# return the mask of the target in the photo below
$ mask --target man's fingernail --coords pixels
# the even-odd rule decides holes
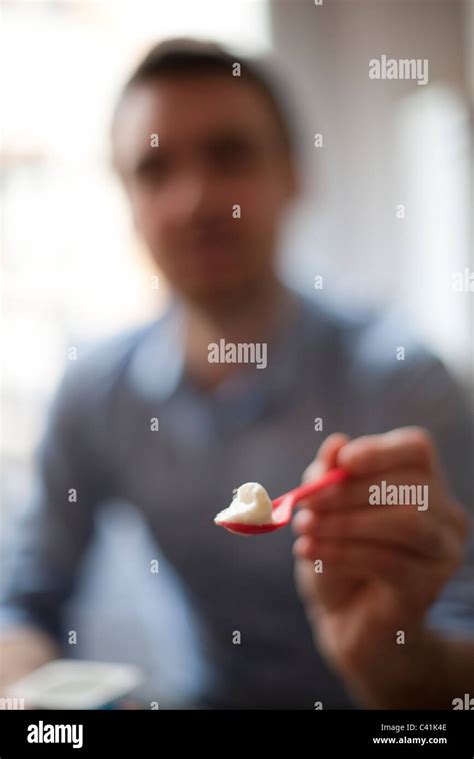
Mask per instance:
[[[304,532],[316,526],[317,519],[315,514],[307,508],[304,508],[297,511],[292,521],[292,527],[295,532],[298,533]]]
[[[318,462],[312,462],[304,471],[302,477],[302,481],[306,482],[319,479],[324,473],[324,469],[322,465]]]
[[[306,555],[307,547],[307,543],[304,537],[298,537],[294,543],[292,549],[293,555],[297,558],[304,558]]]

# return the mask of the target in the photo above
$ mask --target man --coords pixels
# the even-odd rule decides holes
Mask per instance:
[[[105,499],[120,498],[135,504],[188,592],[188,599],[204,630],[203,655],[212,675],[189,706],[215,708],[258,708],[443,707],[474,687],[474,578],[467,512],[472,508],[472,428],[464,398],[439,362],[416,345],[397,324],[340,316],[287,290],[275,274],[275,256],[281,223],[299,190],[293,136],[279,102],[259,68],[212,45],[178,40],[157,45],[140,65],[122,93],[113,122],[114,161],[133,210],[136,227],[174,291],[174,300],[163,319],[110,340],[81,359],[67,372],[55,401],[40,460],[40,490],[4,601],[6,681],[52,657],[65,642],[60,618],[81,558],[92,534],[95,511]],[[245,481],[260,481],[274,497],[298,484],[303,467],[320,448],[305,476],[313,479],[334,466],[344,467],[351,477],[303,504],[289,529],[256,538],[240,538],[215,527],[212,516],[228,504],[232,490]],[[247,346],[247,363],[210,359],[214,345]],[[423,499],[371,499],[385,487],[396,493],[423,493]],[[266,362],[252,364],[250,346],[265,346]],[[69,489],[77,489],[77,503],[67,503]],[[405,361],[396,361],[396,347],[405,348]]]

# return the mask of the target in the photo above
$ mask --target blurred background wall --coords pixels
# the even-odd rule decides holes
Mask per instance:
[[[156,291],[146,256],[135,238],[125,201],[109,166],[108,125],[116,94],[127,73],[152,43],[172,34],[216,38],[242,52],[270,55],[300,116],[301,134],[300,153],[308,190],[288,226],[282,246],[283,270],[290,281],[314,297],[335,298],[349,308],[392,303],[403,308],[411,324],[466,382],[472,381],[472,293],[453,290],[453,273],[474,269],[473,217],[474,0],[324,0],[321,6],[310,0],[216,0],[209,2],[29,0],[4,0],[1,60],[3,121],[1,205],[2,211],[2,290],[4,334],[2,399],[4,423],[2,446],[5,513],[21,508],[28,493],[32,453],[41,431],[48,402],[71,347],[144,319],[161,308],[166,296],[165,282]],[[413,81],[375,81],[368,78],[368,61],[381,56],[429,59],[429,82],[425,87]],[[323,291],[314,291],[314,276],[323,273]],[[322,147],[314,147],[314,134],[322,134]]]
[[[271,2],[273,46],[288,73],[304,110],[303,153],[309,192],[289,232],[289,239],[297,243],[298,253],[286,267],[289,276],[310,289],[316,273],[329,268],[329,290],[351,304],[398,302],[427,342],[466,377],[472,336],[472,299],[467,292],[461,298],[452,288],[452,273],[474,266],[474,251],[472,223],[473,28],[474,3],[455,0],[338,0],[318,6],[305,0]],[[384,54],[389,58],[429,59],[429,82],[425,87],[412,80],[371,80],[368,76],[368,61]],[[313,135],[322,134],[323,148],[314,148]]]

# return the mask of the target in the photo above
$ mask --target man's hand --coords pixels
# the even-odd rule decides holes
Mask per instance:
[[[407,706],[429,706],[430,668],[434,675],[447,643],[425,629],[424,617],[446,582],[460,565],[468,532],[468,519],[447,490],[433,446],[427,432],[418,428],[402,428],[384,434],[363,437],[350,441],[345,435],[335,434],[326,439],[304,477],[306,481],[320,477],[326,471],[336,466],[344,468],[351,476],[348,480],[330,487],[304,502],[293,519],[293,527],[299,536],[294,545],[296,581],[318,646],[363,705],[385,708]],[[428,505],[369,505],[370,488],[385,480],[388,486],[427,485]],[[453,698],[446,688],[440,700]]]
[[[35,669],[52,660],[59,657],[60,651],[55,641],[47,634],[36,628],[19,625],[1,633],[0,638],[0,696],[4,697],[7,693],[8,686]]]

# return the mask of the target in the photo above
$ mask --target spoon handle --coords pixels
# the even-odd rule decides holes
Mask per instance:
[[[349,477],[349,475],[345,470],[338,468],[334,468],[330,470],[320,478],[314,481],[306,483],[290,491],[274,500],[273,503],[274,508],[279,505],[280,505],[283,500],[290,496],[292,497],[294,503],[318,492],[328,486],[343,481]]]

